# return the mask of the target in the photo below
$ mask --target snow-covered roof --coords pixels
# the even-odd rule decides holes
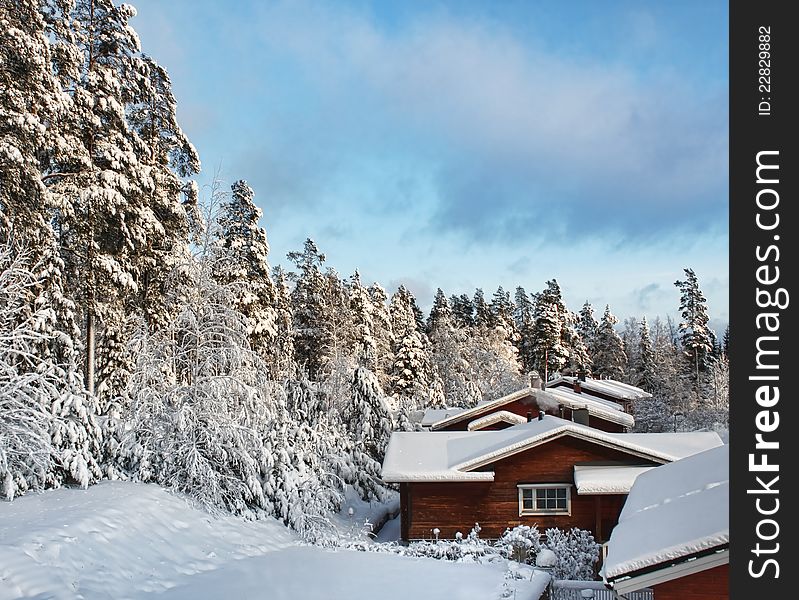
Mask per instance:
[[[634,426],[634,417],[622,410],[619,404],[584,393],[576,393],[566,388],[548,388],[544,390],[535,390],[536,397],[550,397],[559,404],[571,409],[586,408],[590,416],[594,416],[630,428]]]
[[[582,390],[592,391],[606,394],[612,397],[622,400],[633,400],[652,397],[652,395],[640,388],[612,379],[599,379],[587,378],[583,381],[580,381]],[[561,376],[551,381],[547,382],[547,389],[561,383],[566,383],[572,386],[577,378],[570,376]]]
[[[587,494],[595,495],[602,494],[628,494],[634,482],[639,475],[655,467],[649,466],[621,465],[574,465],[574,479],[578,495]]]
[[[497,423],[509,423],[512,425],[516,425],[527,422],[527,418],[505,410],[500,410],[470,422],[466,428],[470,431],[474,431],[488,427]]]
[[[603,569],[603,577],[610,582],[637,575],[642,572],[670,568],[673,564],[728,548],[729,541],[729,445],[723,445],[641,474],[635,482],[608,544],[608,552]]]
[[[482,402],[471,408],[459,411],[430,425],[432,430],[436,430],[470,417],[484,414],[514,401],[519,400],[531,395],[533,391],[532,388],[524,388],[495,400]]]
[[[446,408],[442,409],[429,409],[425,410],[420,424],[424,427],[428,427],[437,422],[460,413],[466,409],[460,408]]]
[[[464,449],[472,445],[478,447],[483,443],[482,438],[498,432],[488,431],[476,431],[474,432],[396,432],[392,433],[385,455],[381,476],[384,481],[395,483],[413,481],[493,481],[494,472],[463,472],[453,468],[462,461]],[[462,447],[454,445],[460,438],[464,438],[469,442]]]
[[[634,417],[624,412],[618,404],[586,393],[579,394],[564,388],[548,388],[544,391],[531,388],[524,388],[495,400],[481,402],[469,409],[450,409],[448,414],[444,412],[439,420],[429,423],[429,427],[434,430],[438,430],[471,417],[478,417],[496,410],[515,401],[530,397],[531,401],[530,405],[533,409],[533,397],[536,405],[541,409],[551,406],[563,405],[571,409],[587,408],[590,415],[619,424],[630,429],[634,424]],[[427,422],[428,416],[426,412],[423,426]],[[430,418],[435,416],[432,411],[428,411]]]
[[[634,456],[661,463],[669,462],[722,444],[718,434],[710,432],[634,434],[624,433],[608,433],[556,417],[548,415],[541,420],[537,419],[497,431],[435,432],[396,432],[392,434],[384,459],[382,477],[386,482],[432,481],[460,481],[493,480],[493,472],[474,472],[474,469],[557,438],[567,435],[617,449]]]

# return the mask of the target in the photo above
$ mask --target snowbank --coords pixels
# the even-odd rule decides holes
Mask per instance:
[[[156,486],[121,482],[104,482],[85,490],[63,489],[20,498],[11,503],[0,503],[0,600],[23,599],[140,599],[154,597],[169,599],[268,598],[272,600],[349,600],[498,599],[506,587],[504,564],[466,564],[373,553],[341,550],[334,552],[298,545],[296,537],[275,520],[251,522],[232,517],[214,517]],[[367,506],[354,507],[360,514]]]

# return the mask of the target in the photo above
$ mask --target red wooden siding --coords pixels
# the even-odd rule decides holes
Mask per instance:
[[[725,600],[729,598],[729,565],[726,564],[653,586],[654,592],[654,600]]]
[[[457,530],[466,535],[477,521],[480,525],[482,538],[498,538],[507,528],[522,524],[537,525],[542,532],[549,527],[569,528],[576,527],[593,531],[603,541],[608,538],[626,499],[626,495],[604,495],[598,500],[596,496],[579,496],[573,484],[573,468],[575,464],[597,461],[630,461],[631,457],[625,453],[586,441],[565,436],[481,468],[495,471],[494,482],[413,483],[407,484],[409,511],[409,523],[401,528],[404,535],[407,530],[408,539],[430,538],[432,529],[438,527],[442,538],[454,538]],[[531,516],[519,516],[517,485],[523,483],[571,483],[571,515]]]

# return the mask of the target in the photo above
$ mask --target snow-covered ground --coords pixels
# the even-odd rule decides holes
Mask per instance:
[[[506,581],[504,564],[463,564],[386,554],[358,552],[346,550],[332,551],[301,545],[292,533],[275,520],[248,522],[237,518],[212,516],[157,486],[118,482],[104,482],[86,490],[64,489],[26,496],[9,503],[0,503],[0,599],[126,599],[153,598],[197,600],[218,598],[291,600],[368,600],[433,599],[494,600],[516,587],[518,600],[537,598],[540,581]],[[368,508],[363,505],[355,505],[359,518]]]

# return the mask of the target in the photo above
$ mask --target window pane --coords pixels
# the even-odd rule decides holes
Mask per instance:
[[[526,510],[532,510],[533,508],[533,502],[531,498],[523,498],[523,508]]]

